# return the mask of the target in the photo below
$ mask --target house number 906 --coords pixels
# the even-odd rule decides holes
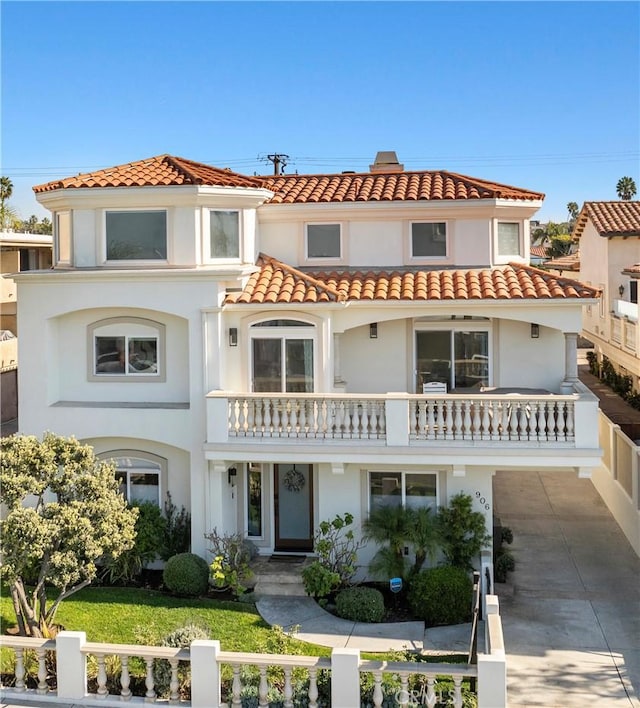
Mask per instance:
[[[490,508],[490,504],[486,503],[486,498],[483,496],[481,496],[481,492],[477,491],[476,492],[476,497],[484,507],[487,512]]]

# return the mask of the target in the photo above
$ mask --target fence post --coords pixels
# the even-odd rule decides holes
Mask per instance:
[[[86,658],[82,652],[82,648],[86,642],[86,633],[81,631],[60,631],[55,638],[56,646],[57,694],[59,698],[74,700],[83,700],[87,692]]]
[[[478,708],[507,708],[507,681],[506,658],[499,607],[498,597],[494,595],[488,595],[486,599],[485,640],[485,652],[478,654],[478,686]]]
[[[332,650],[331,659],[331,708],[353,708],[360,705],[360,690],[359,669],[360,653],[358,649],[341,648]]]
[[[191,708],[218,708],[221,704],[221,694],[220,673],[218,661],[218,656],[220,652],[220,642],[216,640],[196,640],[191,643],[190,652],[191,674]]]

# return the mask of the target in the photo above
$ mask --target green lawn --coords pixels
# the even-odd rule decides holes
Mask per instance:
[[[206,630],[212,638],[219,640],[224,651],[277,652],[284,650],[283,641],[287,645],[283,653],[330,656],[330,649],[287,638],[282,640],[261,618],[253,605],[209,599],[192,599],[178,598],[156,591],[134,588],[106,587],[88,587],[62,602],[55,621],[67,630],[86,631],[87,641],[129,644],[155,644],[172,631],[189,623],[197,624]],[[2,588],[0,603],[0,620],[2,633],[15,625],[15,616],[6,588]]]

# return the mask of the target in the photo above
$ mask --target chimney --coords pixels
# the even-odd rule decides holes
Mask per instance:
[[[396,173],[404,171],[404,165],[399,163],[396,152],[394,151],[378,151],[373,165],[370,165],[370,173]]]

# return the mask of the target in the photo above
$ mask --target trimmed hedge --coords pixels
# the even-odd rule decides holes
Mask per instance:
[[[470,621],[471,617],[471,604],[473,584],[469,573],[462,568],[451,566],[442,566],[423,571],[414,577],[411,581],[408,594],[408,601],[412,611],[417,618],[423,619],[428,626],[458,624]]]
[[[182,553],[173,556],[167,561],[163,573],[163,581],[168,590],[177,595],[195,597],[206,594],[208,588],[209,572],[209,566],[203,558],[191,553]]]
[[[344,590],[339,593],[336,598],[336,611],[339,616],[349,620],[361,622],[381,622],[385,614],[384,599],[382,593],[378,590],[374,588],[364,587],[352,587]]]

